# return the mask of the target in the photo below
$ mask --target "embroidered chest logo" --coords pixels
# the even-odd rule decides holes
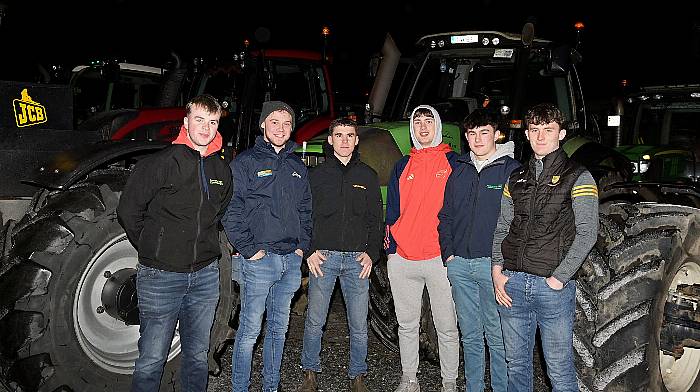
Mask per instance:
[[[293,177],[301,178],[301,175],[299,174],[295,171],[291,174],[292,176]]]
[[[436,174],[436,178],[443,178],[447,176],[448,170],[449,169],[441,169],[443,170],[439,170]]]
[[[413,173],[411,173],[407,176],[407,180],[413,180],[415,177]]]
[[[356,184],[351,185],[355,188],[359,188],[365,190],[366,190],[366,187],[364,185]]]
[[[218,185],[223,186],[224,184],[222,180],[215,179],[211,179],[210,178],[209,183],[213,185]]]
[[[560,176],[552,176],[551,183],[547,184],[552,187],[557,185],[559,184]]]
[[[270,176],[273,174],[271,169],[266,169],[268,170],[262,170],[257,172],[257,177],[265,177]]]

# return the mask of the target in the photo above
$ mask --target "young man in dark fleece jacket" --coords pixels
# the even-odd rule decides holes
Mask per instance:
[[[305,378],[299,392],[317,392],[316,373],[321,371],[320,354],[322,337],[330,300],[337,280],[339,277],[346,306],[350,338],[350,363],[347,376],[351,379],[350,390],[354,392],[367,392],[363,379],[367,371],[367,325],[369,277],[373,262],[379,259],[383,235],[381,228],[382,214],[382,202],[377,172],[361,161],[355,149],[359,141],[356,122],[344,117],[330,122],[328,144],[324,146],[327,160],[309,172],[313,201],[313,226],[312,245],[307,261],[311,273],[308,292],[309,300],[305,323],[302,358],[302,367],[305,373]]]
[[[231,164],[235,186],[233,198],[222,221],[229,239],[240,255],[234,258],[233,263],[240,263],[240,278],[241,306],[238,329],[233,350],[233,360],[232,383],[234,392],[247,392],[249,387],[253,348],[260,332],[263,315],[266,311],[267,327],[264,343],[263,392],[277,391],[280,378],[279,373],[289,319],[291,300],[301,283],[301,265],[302,257],[310,247],[312,224],[311,211],[312,205],[307,170],[301,159],[293,153],[297,145],[289,140],[294,126],[294,112],[288,104],[278,101],[267,101],[263,105],[259,123],[263,136],[258,136],[253,147],[239,154]]]
[[[138,162],[124,189],[118,208],[118,216],[130,240],[138,251],[137,287],[140,323],[139,357],[136,361],[131,391],[158,391],[174,330],[179,319],[179,333],[182,346],[181,373],[181,391],[206,391],[208,376],[208,353],[210,333],[219,296],[219,222],[232,194],[232,182],[228,165],[219,153],[223,139],[217,131],[222,108],[216,99],[209,95],[200,95],[187,104],[187,115],[178,137],[171,146]]]
[[[495,116],[485,110],[481,109],[473,112],[464,120],[465,135],[471,152],[459,157],[446,185],[443,206],[438,215],[440,221],[438,228],[442,257],[446,264],[458,318],[465,362],[464,368],[467,390],[477,392],[484,391],[484,334],[488,343],[490,358],[491,389],[495,392],[505,392],[507,388],[507,372],[503,339],[491,275],[491,255],[493,235],[500,210],[500,200],[503,187],[512,172],[521,166],[513,157],[513,142],[498,145],[496,141],[500,135]]]

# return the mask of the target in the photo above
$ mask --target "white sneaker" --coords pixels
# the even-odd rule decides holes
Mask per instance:
[[[398,386],[394,391],[395,392],[420,392],[420,386],[417,380],[409,380],[409,378],[405,376],[402,376],[401,382]]]
[[[443,384],[441,391],[442,392],[456,392],[457,390],[456,383],[452,382],[447,383]]]

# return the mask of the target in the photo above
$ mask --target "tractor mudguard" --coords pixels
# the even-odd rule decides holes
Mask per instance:
[[[170,143],[145,141],[111,141],[87,145],[54,155],[47,163],[32,171],[28,177],[21,181],[51,189],[66,189],[85,177],[89,173],[105,163],[134,155],[157,151],[169,145]]]

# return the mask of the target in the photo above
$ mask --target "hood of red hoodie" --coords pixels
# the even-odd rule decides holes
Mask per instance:
[[[223,139],[220,133],[217,131],[215,136],[211,143],[207,145],[206,153],[204,155],[205,157],[213,154],[221,149],[223,145]],[[180,144],[185,145],[191,148],[196,151],[197,150],[192,142],[188,137],[186,128],[182,125],[179,132],[178,137],[171,144]]]

